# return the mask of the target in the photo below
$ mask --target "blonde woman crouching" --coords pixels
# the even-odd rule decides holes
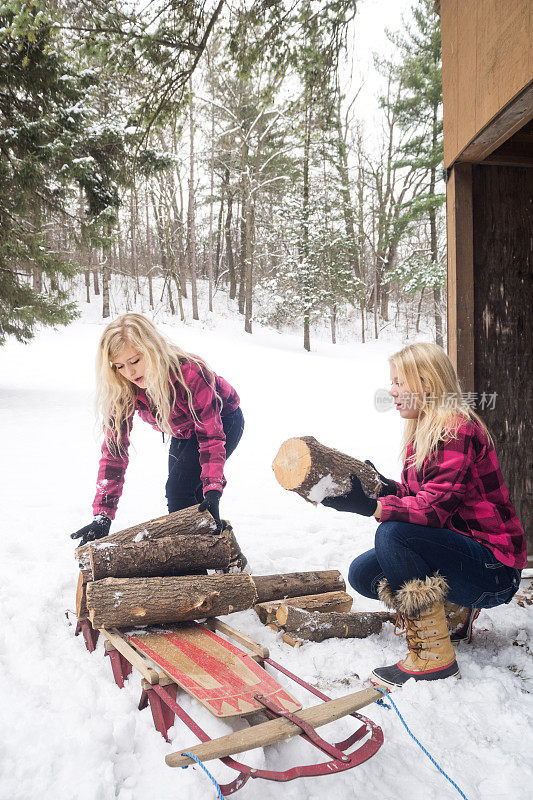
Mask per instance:
[[[244,421],[237,393],[228,382],[213,372],[201,358],[185,352],[165,339],[148,319],[139,314],[129,313],[120,317],[106,327],[99,343],[96,362],[97,382],[97,401],[103,424],[104,438],[98,472],[96,494],[93,505],[94,518],[91,523],[72,534],[72,538],[79,538],[82,544],[108,534],[122,491],[128,460],[129,438],[135,412],[155,429],[170,436],[169,469],[166,491],[169,513],[200,503],[200,510],[209,510],[220,528],[219,501],[226,482],[223,470],[226,459],[236,447],[243,433]]]
[[[464,402],[453,365],[442,349],[434,344],[412,344],[391,357],[391,394],[400,416],[407,421],[403,441],[404,466],[400,483],[382,477],[384,487],[378,501],[366,497],[357,478],[352,476],[352,491],[346,496],[323,500],[324,505],[373,517],[381,523],[377,529],[374,548],[355,559],[349,569],[349,583],[362,595],[380,600],[400,614],[407,632],[408,657],[396,664],[373,670],[371,681],[387,688],[403,685],[408,679],[429,680],[460,676],[452,642],[470,640],[472,623],[481,608],[489,608],[509,602],[519,587],[521,570],[526,564],[525,535],[509,497],[490,435],[478,416]]]

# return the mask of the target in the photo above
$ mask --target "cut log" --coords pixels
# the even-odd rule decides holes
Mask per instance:
[[[123,543],[110,540],[108,536],[89,545],[90,560],[93,580],[111,577],[123,578],[128,577],[160,577],[191,573],[201,569],[228,568],[231,556],[230,541],[225,537],[209,533],[184,535],[174,534],[156,540]]]
[[[235,568],[239,571],[243,571],[247,564],[247,559],[243,553],[235,536],[232,526],[228,521],[224,520],[225,526],[221,536],[227,538],[230,549],[230,559],[229,568]]]
[[[339,571],[306,572],[253,577],[245,573],[234,573],[227,575],[166,577],[148,578],[109,578],[87,583],[87,604],[92,625],[96,628],[121,627],[183,621],[213,617],[251,608],[258,602],[268,601],[345,589],[345,583]]]
[[[107,543],[117,543],[138,542],[163,538],[171,534],[181,534],[186,535],[216,532],[216,524],[210,513],[206,511],[199,514],[197,505],[130,527],[105,538]],[[76,548],[75,554],[86,581],[91,579],[90,550],[92,542]]]
[[[355,474],[359,479],[366,494],[373,499],[378,498],[381,485],[378,473],[370,466],[364,462],[321,444],[312,435],[289,439],[282,444],[275,458],[272,466],[277,480],[285,488],[295,492],[309,502],[317,504],[327,497],[333,497],[345,494],[351,490],[350,474]]]
[[[295,638],[286,633],[282,633],[282,641],[290,646],[294,648],[299,648],[303,644],[303,640]]]
[[[364,638],[375,633],[379,633],[384,621],[394,621],[395,615],[385,612],[373,612],[331,613],[311,612],[286,604],[281,604],[277,610],[277,624],[292,636],[309,641],[318,642],[331,638]]]
[[[87,584],[87,602],[90,620],[94,628],[113,628],[194,620],[217,616],[251,608],[257,600],[257,595],[252,577],[245,572],[226,575],[166,577],[156,578],[108,578]]]
[[[257,604],[253,607],[261,621],[265,625],[276,621],[276,612],[280,604],[284,603],[293,606],[309,611],[330,612],[349,612],[352,606],[353,600],[351,596],[343,591],[337,591],[300,597],[288,598],[284,600],[271,601]]]
[[[80,572],[77,585],[76,594],[76,613],[78,620],[88,619],[89,614],[86,602],[86,587],[81,572]]]
[[[289,597],[298,597],[336,591],[345,590],[345,583],[340,572],[335,570],[328,571],[304,572],[258,576],[253,577],[257,592],[257,603],[275,600],[282,600]]]

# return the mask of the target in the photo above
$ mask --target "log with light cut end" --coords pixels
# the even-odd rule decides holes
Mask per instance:
[[[340,571],[335,570],[304,572],[258,576],[253,577],[257,592],[257,603],[275,600],[282,600],[289,597],[298,597],[336,591],[344,591],[346,587]]]
[[[320,443],[312,435],[289,439],[282,444],[272,464],[277,481],[285,488],[295,492],[308,501],[317,504],[327,497],[335,497],[348,493],[351,488],[350,475],[355,474],[359,479],[366,494],[372,498],[378,498],[381,485],[378,473],[366,463]]]
[[[174,534],[158,539],[135,542],[110,542],[107,537],[90,544],[89,549],[93,581],[109,577],[160,577],[194,572],[200,569],[215,569],[229,567],[231,553],[229,540],[225,537],[208,533],[186,535]]]
[[[186,535],[216,533],[216,524],[211,514],[207,511],[200,513],[196,505],[131,527],[105,537],[106,543],[121,543],[138,542],[163,538],[172,534],[179,534]],[[76,548],[75,553],[84,577],[85,582],[91,579],[92,574],[90,560],[90,547],[92,543],[87,544]]]
[[[349,612],[352,606],[353,600],[351,596],[343,591],[334,591],[320,594],[310,595],[301,597],[287,598],[283,600],[269,601],[256,604],[254,608],[261,622],[266,625],[276,621],[276,613],[279,606],[283,603],[310,611],[329,612]]]
[[[309,641],[320,642],[330,638],[364,638],[375,633],[380,633],[383,621],[394,621],[394,615],[384,612],[363,612],[341,613],[333,612],[327,613],[311,612],[285,604],[281,604],[276,611],[277,624],[292,636]]]
[[[222,615],[251,608],[257,600],[257,595],[252,577],[246,573],[225,575],[165,577],[157,578],[108,578],[87,584],[87,602],[90,620],[94,628],[124,627],[195,620]]]

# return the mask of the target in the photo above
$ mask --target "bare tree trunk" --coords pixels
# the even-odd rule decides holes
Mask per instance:
[[[133,187],[130,194],[130,224],[131,246],[131,269],[135,282],[135,291],[139,292],[138,262],[137,241],[137,206],[136,189]]]
[[[418,303],[416,323],[416,330],[417,334],[420,330],[420,327],[421,313],[424,296],[425,291],[425,287],[422,287],[420,295],[419,303]]]
[[[338,158],[335,165],[339,174],[343,212],[346,234],[348,241],[351,265],[356,278],[361,278],[360,264],[358,254],[357,238],[355,232],[355,225],[354,210],[351,197],[348,158],[346,143],[346,133],[343,129],[341,117],[341,92],[338,88],[335,118],[336,132],[336,143]]]
[[[247,181],[246,223],[245,221],[246,231],[246,259],[245,282],[245,332],[252,334],[252,305],[253,283],[253,254],[252,250],[253,230],[253,212],[251,208],[250,188],[249,181]]]
[[[150,308],[154,309],[153,290],[152,259],[151,234],[149,208],[148,179],[147,179],[145,187],[145,202],[146,224],[146,267],[148,280],[149,296],[149,302]]]
[[[214,282],[216,287],[218,282],[220,273],[220,266],[222,257],[224,240],[223,242],[224,201],[224,196],[222,193],[220,204],[217,224],[216,249],[214,263]]]
[[[365,182],[360,149],[360,141],[358,144],[358,155],[359,161],[357,185],[358,221],[357,250],[359,265],[359,275],[363,283],[361,289],[360,309],[361,313],[361,341],[365,344],[365,318],[366,306],[365,299],[366,295],[365,288],[365,281],[366,277],[365,273],[364,252],[365,233],[364,230],[364,196]]]
[[[110,315],[110,302],[109,293],[110,267],[111,251],[109,247],[108,251],[102,251],[102,317],[107,319]]]
[[[213,313],[213,228],[214,206],[214,149],[215,125],[214,106],[212,106],[211,113],[211,147],[210,170],[210,203],[209,226],[208,255],[208,291],[209,311]]]
[[[194,167],[195,163],[194,152],[194,115],[193,94],[192,77],[189,83],[191,97],[190,101],[189,116],[190,147],[189,154],[189,166],[190,164],[189,179],[188,212],[188,244],[189,266],[191,281],[192,315],[195,320],[199,320],[196,274],[196,241],[195,218],[195,200],[194,177]]]
[[[90,261],[91,267],[93,274],[93,282],[94,292],[96,296],[100,295],[99,279],[97,262],[97,249],[93,247],[90,253]]]
[[[172,272],[172,277],[175,284],[178,297],[178,305],[180,313],[180,319],[183,323],[185,320],[185,316],[183,304],[183,299],[180,282],[179,281],[175,269]]]
[[[226,251],[230,286],[229,291],[229,298],[233,300],[237,295],[237,284],[234,260],[233,248],[231,234],[233,199],[233,195],[229,188],[229,170],[227,170],[228,181],[227,198],[227,211],[225,225]]]
[[[240,211],[240,257],[239,280],[239,294],[238,298],[239,308],[239,313],[244,315],[245,311],[246,262],[248,249],[247,242],[247,204],[246,200],[247,188],[247,169],[248,151],[247,142],[244,138],[241,147],[241,188]]]
[[[443,321],[440,304],[441,304],[441,291],[440,287],[435,287],[433,291],[434,309],[436,332],[436,342],[439,346],[444,347],[443,326]]]
[[[379,279],[378,266],[378,257],[375,248],[375,228],[374,215],[372,221],[372,246],[375,254],[373,298],[374,328],[375,339],[378,339],[378,283]]]
[[[168,295],[170,311],[172,315],[175,315],[175,308],[173,300],[171,285],[171,281],[169,279],[168,281]]]
[[[90,271],[88,267],[86,267],[84,271],[84,275],[86,292],[86,302],[90,304]]]
[[[336,317],[337,311],[336,304],[333,304],[330,309],[330,320],[331,338],[332,344],[336,344]]]
[[[177,209],[177,203],[175,207],[176,219],[178,222],[176,232],[178,240],[178,266],[181,291],[183,298],[188,299],[187,288],[187,274],[186,251],[186,244],[183,243],[186,236],[184,221],[184,205],[183,188],[180,174],[178,171],[178,181],[180,202],[179,213]]]
[[[311,134],[311,91],[309,87],[306,87],[306,91],[307,99],[305,112],[304,145],[303,180],[303,229],[302,233],[303,253],[304,260],[307,262],[309,254],[309,166]],[[303,345],[305,350],[310,352],[311,348],[310,341],[310,300],[309,293],[305,297],[305,288],[304,290]]]
[[[81,232],[80,239],[80,250],[79,255],[80,259],[80,263],[84,268],[84,280],[86,292],[86,302],[90,304],[90,282],[89,255],[83,235],[83,221],[85,217],[85,213],[83,189],[80,186],[78,197],[78,212],[80,223],[80,228]]]

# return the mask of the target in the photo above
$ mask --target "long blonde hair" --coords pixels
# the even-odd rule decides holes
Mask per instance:
[[[407,346],[390,357],[389,361],[396,367],[399,381],[404,384],[404,389],[412,394],[419,402],[420,412],[418,418],[407,419],[402,442],[402,456],[405,461],[408,447],[412,444],[413,452],[409,459],[409,464],[419,469],[425,460],[434,456],[440,443],[451,438],[456,438],[459,427],[467,420],[474,421],[483,429],[489,441],[493,441],[486,427],[479,417],[465,401],[455,369],[449,358],[440,346],[430,343],[416,343]]]
[[[185,351],[168,341],[145,316],[135,313],[127,313],[108,324],[102,335],[98,346],[96,362],[96,404],[109,445],[117,454],[122,452],[124,435],[128,434],[135,409],[136,390],[133,384],[117,370],[113,363],[126,345],[136,349],[146,362],[145,378],[147,386],[146,393],[159,428],[171,436],[170,415],[176,399],[175,380],[185,389],[189,410],[194,420],[199,421],[193,406],[193,396],[182,374],[181,364],[185,361],[192,361],[200,367],[206,379],[213,387],[220,407],[223,403],[216,391],[215,375],[202,359]]]

